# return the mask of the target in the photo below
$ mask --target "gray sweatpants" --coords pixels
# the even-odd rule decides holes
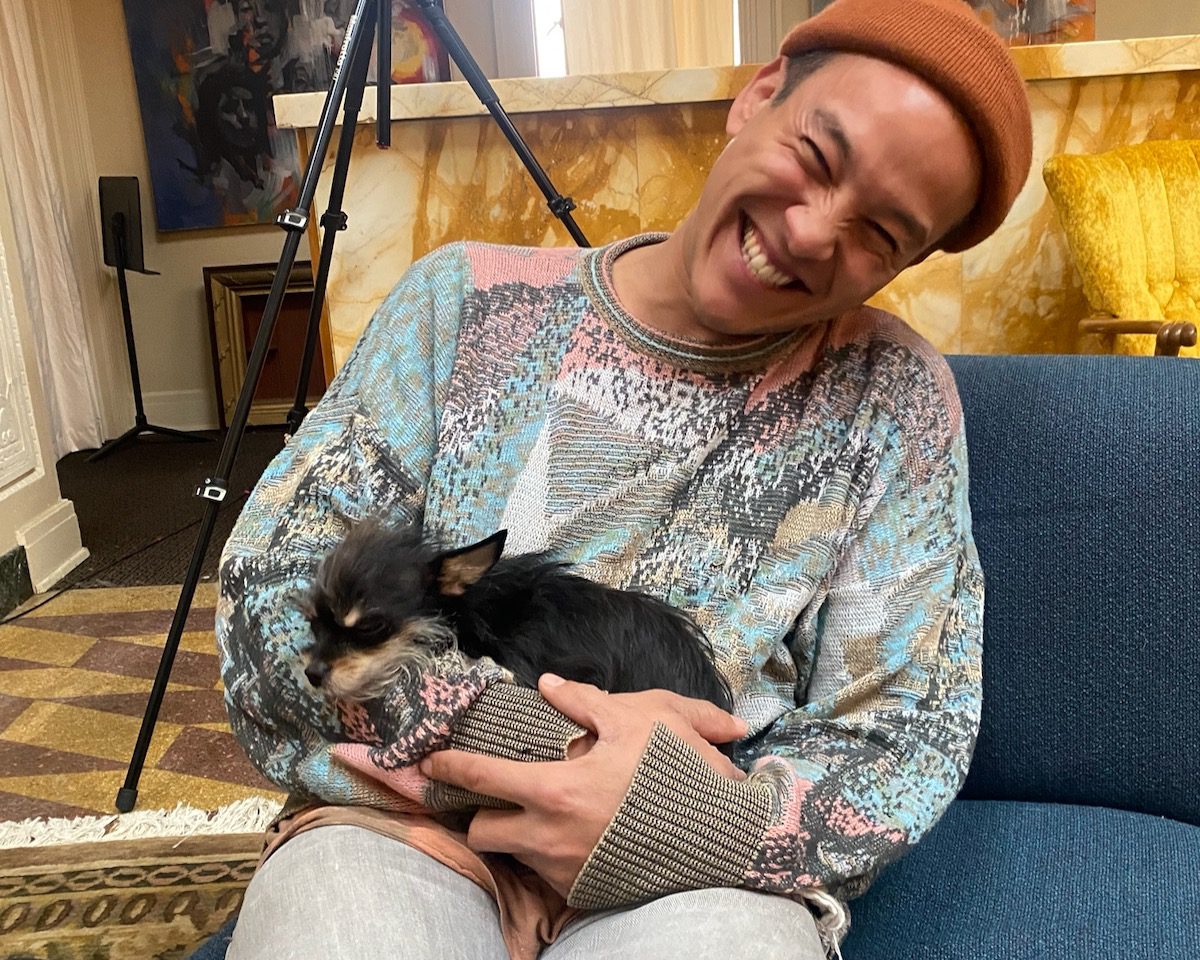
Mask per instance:
[[[227,960],[508,960],[494,900],[481,887],[418,850],[360,827],[339,825],[315,829],[294,837],[277,850],[250,882]],[[542,952],[541,960],[800,960],[821,960],[825,957],[811,913],[801,904],[780,897],[739,889],[710,889],[671,895],[636,908],[586,914],[566,924],[557,941]]]

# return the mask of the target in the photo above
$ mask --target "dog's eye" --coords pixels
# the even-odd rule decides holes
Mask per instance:
[[[359,620],[355,625],[355,632],[362,636],[374,639],[381,639],[389,630],[388,621],[383,617],[375,615],[368,615]]]

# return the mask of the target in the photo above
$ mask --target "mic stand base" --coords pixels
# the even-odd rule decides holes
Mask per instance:
[[[122,435],[103,444],[101,448],[87,458],[87,462],[95,462],[115,452],[122,447],[132,442],[144,433],[156,434],[187,442],[211,442],[212,438],[206,437],[180,430],[151,424],[144,418],[137,418],[134,426]]]

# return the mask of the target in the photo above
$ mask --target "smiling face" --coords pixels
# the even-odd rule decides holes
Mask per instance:
[[[733,139],[714,165],[696,208],[680,226],[677,269],[692,330],[677,315],[673,331],[708,341],[786,331],[836,316],[861,304],[929,250],[974,209],[980,184],[980,160],[969,128],[947,99],[914,74],[886,62],[853,54],[836,54],[778,103],[775,96],[785,78],[786,64],[781,58],[765,66],[735,100],[726,126]]]

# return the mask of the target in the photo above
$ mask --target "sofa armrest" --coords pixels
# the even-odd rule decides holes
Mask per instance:
[[[1195,346],[1199,337],[1196,324],[1185,321],[1131,320],[1118,319],[1109,315],[1094,315],[1079,321],[1079,329],[1081,333],[1154,334],[1156,338],[1155,356],[1178,356],[1180,348]]]

